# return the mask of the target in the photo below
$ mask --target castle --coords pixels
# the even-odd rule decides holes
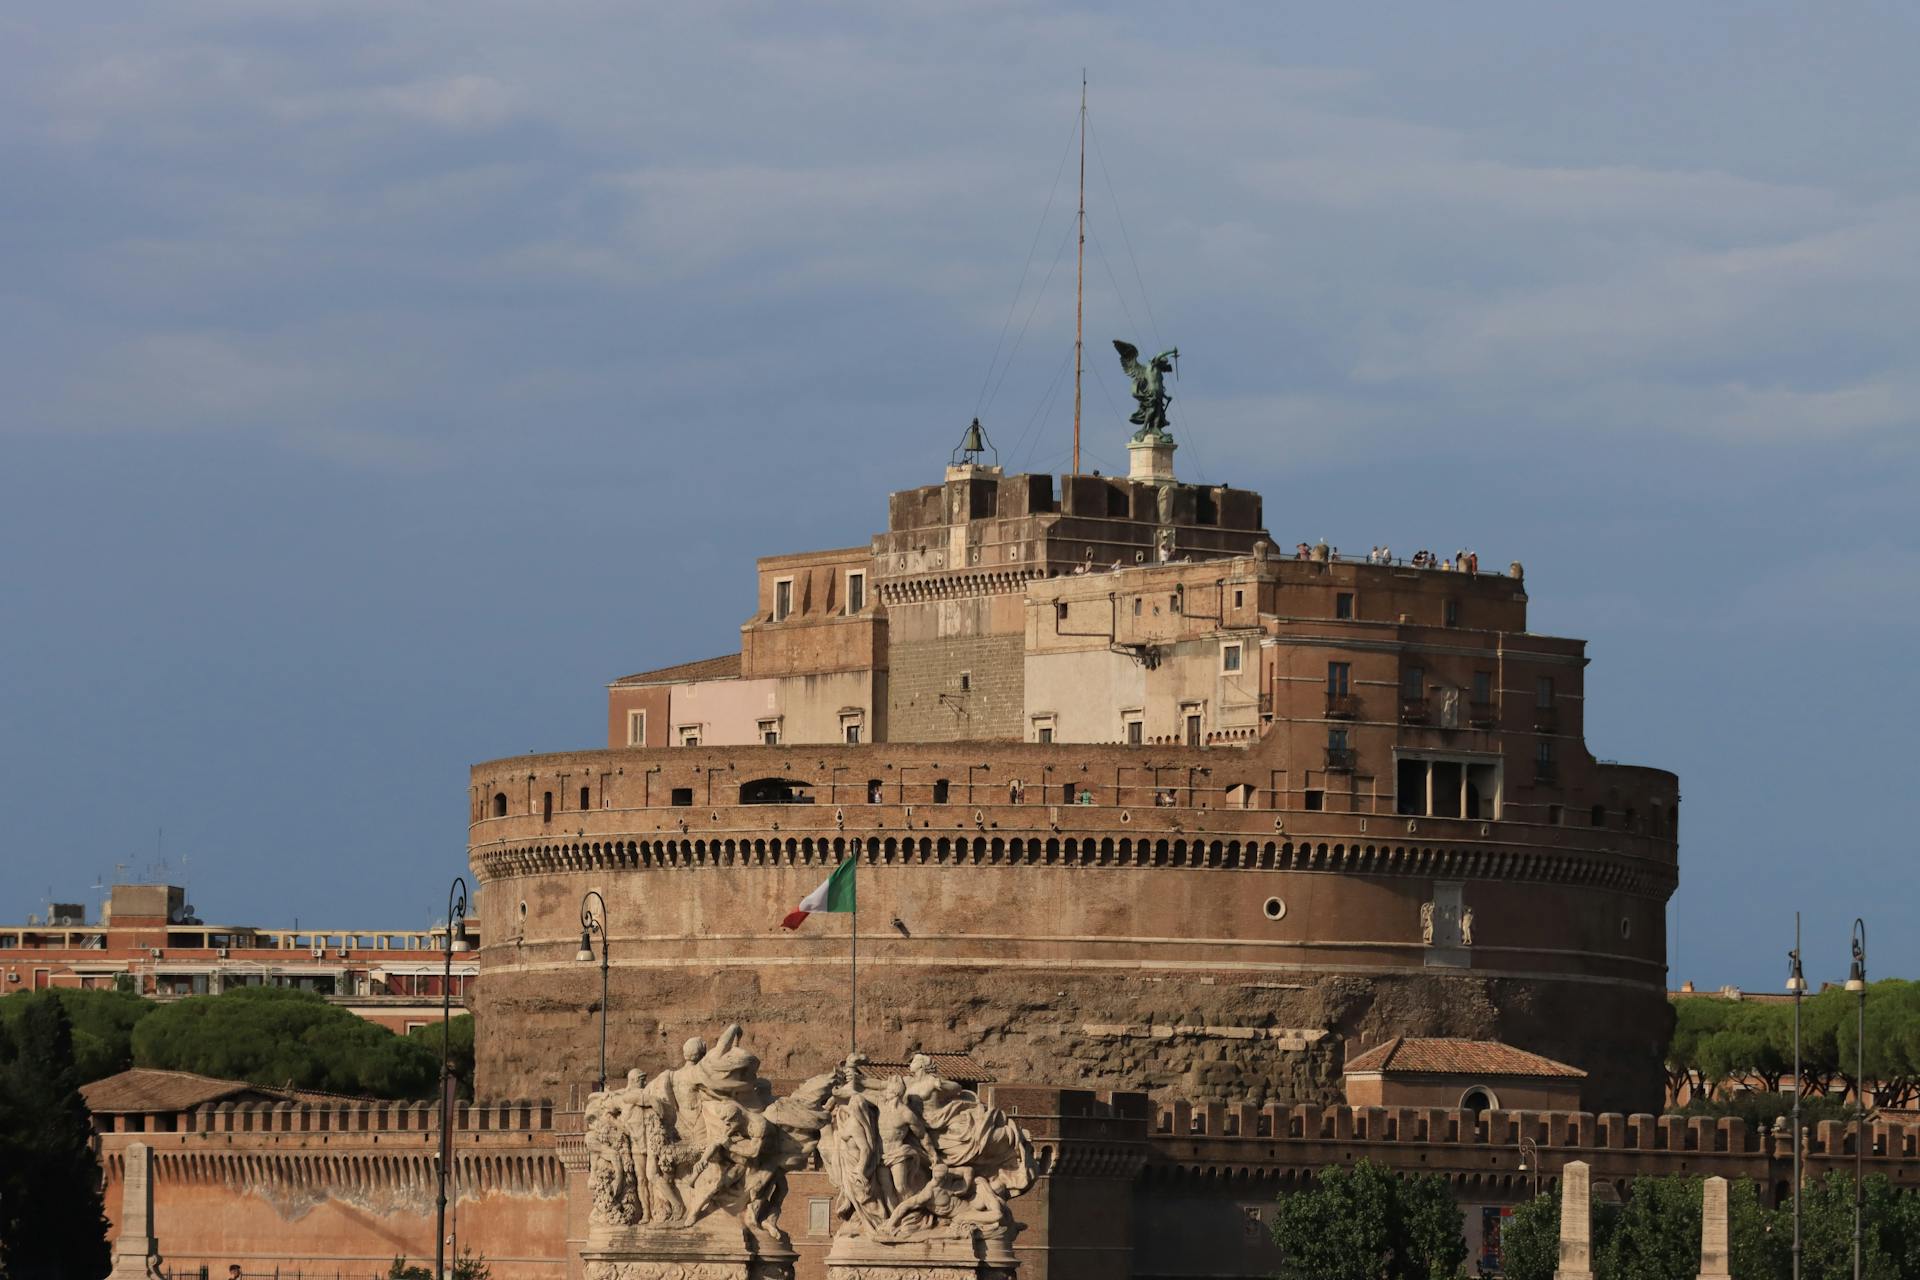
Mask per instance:
[[[612,955],[610,1057],[657,1071],[686,1026],[738,1019],[754,1026],[773,1072],[799,1078],[843,1052],[849,1036],[849,918],[824,916],[793,935],[775,925],[841,858],[859,859],[859,1048],[885,1058],[923,1049],[971,1055],[995,1078],[1259,1104],[1336,1101],[1346,1056],[1399,1035],[1497,1039],[1586,1070],[1589,1107],[1657,1110],[1666,1032],[1665,905],[1677,882],[1678,787],[1671,772],[1596,761],[1584,744],[1584,643],[1528,632],[1522,569],[1486,570],[1472,557],[1346,557],[1325,546],[1277,547],[1255,492],[1178,482],[1166,433],[1135,437],[1130,476],[1004,474],[972,431],[939,483],[892,494],[886,530],[859,547],[765,557],[737,652],[612,681],[606,748],[495,760],[471,768],[469,860],[481,886],[484,979],[477,986],[479,1085],[486,1096],[571,1096],[598,1033],[599,976],[575,961],[583,895],[603,894]]]

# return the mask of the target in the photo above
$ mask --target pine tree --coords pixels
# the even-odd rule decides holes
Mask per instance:
[[[94,1280],[109,1271],[110,1257],[98,1166],[91,1148],[88,1116],[80,1095],[71,1028],[64,1008],[58,1001],[36,1001],[0,1035],[0,1267],[11,1280]]]

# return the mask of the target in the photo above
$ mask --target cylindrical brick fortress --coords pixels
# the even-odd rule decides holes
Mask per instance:
[[[823,1070],[849,1050],[849,917],[823,913],[790,933],[778,921],[844,857],[859,858],[859,1050],[893,1060],[917,1048],[969,1054],[997,1079],[1075,1087],[1162,1089],[1233,1100],[1335,1100],[1347,1047],[1407,1034],[1497,1039],[1585,1068],[1584,1104],[1592,1110],[1658,1110],[1670,1014],[1665,997],[1665,904],[1677,881],[1674,835],[1470,819],[1277,810],[1273,745],[1201,748],[976,743],[633,749],[512,757],[472,768],[470,852],[486,939],[476,997],[479,1091],[486,1096],[564,1096],[594,1073],[599,1031],[597,966],[578,962],[580,898],[591,888],[605,895],[611,944],[609,1071],[669,1066],[682,1039],[737,1020],[748,1024],[768,1075],[796,1077]],[[1678,800],[1671,773],[1603,765],[1607,783],[1646,810]]]

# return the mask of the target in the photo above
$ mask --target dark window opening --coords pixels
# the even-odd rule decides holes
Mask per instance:
[[[1472,687],[1471,698],[1473,702],[1484,704],[1491,703],[1491,673],[1484,671],[1474,671],[1472,679]]]
[[[1559,826],[1563,824],[1563,806],[1555,804],[1548,807],[1548,821],[1550,825]]]
[[[739,790],[739,803],[744,805],[765,804],[810,804],[815,802],[805,789],[810,785],[802,781],[773,777],[750,780],[741,784]]]
[[[844,728],[844,739],[847,744],[858,745],[861,740],[861,726],[857,723],[848,723]]]
[[[968,671],[962,671],[959,676],[959,687],[962,692],[970,691],[971,687],[971,673]]]
[[[1181,614],[1183,610],[1184,586],[1176,586],[1175,590],[1169,597],[1169,611],[1174,614]]]
[[[1623,811],[1623,829],[1631,831],[1636,829],[1637,812],[1634,807],[1630,806]]]
[[[1606,810],[1604,804],[1596,804],[1591,807],[1590,825],[1596,828],[1606,827]]]
[[[507,796],[502,792],[494,795],[492,803],[492,812],[494,817],[505,817],[507,810]]]
[[[1201,746],[1201,716],[1197,713],[1189,713],[1185,720],[1185,736],[1186,746]]]
[[[1242,608],[1244,603],[1244,593],[1242,589],[1236,589],[1233,594],[1233,606],[1236,610]]]
[[[1349,732],[1345,727],[1328,729],[1327,747],[1330,752],[1339,752],[1344,753],[1350,749],[1349,740]]]
[[[1420,815],[1426,813],[1427,762],[1419,759],[1402,759],[1397,762],[1396,775],[1396,812],[1402,815]]]
[[[1425,695],[1424,669],[1420,667],[1412,666],[1403,669],[1401,681],[1401,693],[1403,698],[1412,700],[1423,699]]]
[[[1054,740],[1054,730],[1050,725],[1037,729],[1037,741],[1043,744],[1051,744]]]
[[[867,783],[867,803],[872,804],[878,804],[882,802],[883,784],[881,779],[869,779]]]
[[[543,821],[551,822],[553,816],[554,806],[553,793],[547,790],[543,795]]]
[[[670,804],[674,807],[690,807],[693,803],[693,789],[689,787],[677,787],[671,789],[670,798]]]
[[[1354,597],[1352,593],[1337,593],[1335,601],[1335,619],[1351,619],[1355,616],[1354,611]]]
[[[1070,805],[1075,804],[1078,797],[1078,790],[1075,784],[1068,783],[1061,786],[1060,803]]]
[[[1141,745],[1143,741],[1143,721],[1135,719],[1128,722],[1126,727],[1127,741],[1129,745]]]
[[[793,584],[789,579],[775,583],[774,621],[782,621],[789,617],[792,611]]]
[[[1465,787],[1465,817],[1477,820],[1490,815],[1483,811],[1483,802],[1480,787],[1476,782],[1469,780]]]
[[[1542,708],[1549,708],[1554,705],[1555,695],[1554,680],[1550,677],[1541,677],[1537,679],[1536,692],[1536,706]]]
[[[1477,1116],[1493,1108],[1493,1101],[1487,1090],[1475,1088],[1466,1092],[1461,1101],[1461,1109]]]
[[[1448,627],[1456,627],[1459,623],[1459,600],[1451,598],[1447,598],[1444,603],[1443,610],[1443,617],[1444,625]]]
[[[1061,601],[1055,603],[1056,619],[1059,623],[1067,621],[1069,614],[1069,607],[1068,602]]]
[[[586,810],[591,807],[591,796],[590,787],[582,786],[579,792],[579,809]]]
[[[933,804],[945,804],[949,802],[950,790],[950,783],[948,779],[936,779],[933,785]]]
[[[1456,818],[1461,816],[1462,767],[1458,761],[1432,761],[1431,769],[1432,816]]]
[[[1305,810],[1315,812],[1322,811],[1324,807],[1324,791],[1316,789],[1309,789],[1304,792],[1303,801]]]
[[[1350,693],[1351,665],[1346,662],[1328,662],[1327,693],[1335,695],[1346,695]]]
[[[1215,525],[1219,523],[1218,505],[1212,490],[1202,489],[1196,492],[1196,523],[1204,525]]]

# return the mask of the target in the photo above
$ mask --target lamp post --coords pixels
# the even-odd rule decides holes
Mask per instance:
[[[1795,946],[1789,953],[1790,971],[1786,986],[1794,999],[1794,1089],[1791,1114],[1793,1146],[1793,1235],[1791,1253],[1791,1273],[1793,1280],[1800,1280],[1802,1255],[1801,1216],[1802,1205],[1801,1184],[1802,1137],[1800,1119],[1800,1098],[1802,1086],[1801,1047],[1801,1003],[1806,987],[1801,961],[1800,942],[1800,915],[1796,911]]]
[[[465,937],[464,923],[468,908],[468,888],[463,876],[459,876],[450,884],[446,934],[443,945],[443,991],[442,1058],[440,1077],[440,1140],[437,1158],[436,1245],[435,1280],[445,1280],[446,1245],[447,1167],[451,1157],[450,1050],[451,962],[455,950],[463,952],[471,949]]]
[[[1522,1173],[1532,1172],[1533,1197],[1537,1199],[1540,1194],[1540,1158],[1537,1145],[1531,1136],[1523,1136],[1519,1142],[1520,1159],[1518,1169]]]
[[[606,1061],[610,943],[606,927],[607,909],[604,897],[596,890],[589,890],[581,899],[580,916],[582,934],[576,961],[590,964],[595,958],[592,942],[593,935],[598,934],[600,938],[600,959],[601,980],[599,1069],[596,1092],[604,1092],[607,1084]],[[599,902],[599,914],[595,914],[589,903],[595,900]]]
[[[1863,1225],[1863,1185],[1865,1130],[1864,1014],[1867,988],[1866,967],[1866,931],[1863,919],[1857,917],[1853,924],[1851,943],[1851,963],[1845,990],[1857,993],[1856,1064],[1856,1148],[1852,1272],[1854,1280],[1860,1280],[1862,1263]]]

